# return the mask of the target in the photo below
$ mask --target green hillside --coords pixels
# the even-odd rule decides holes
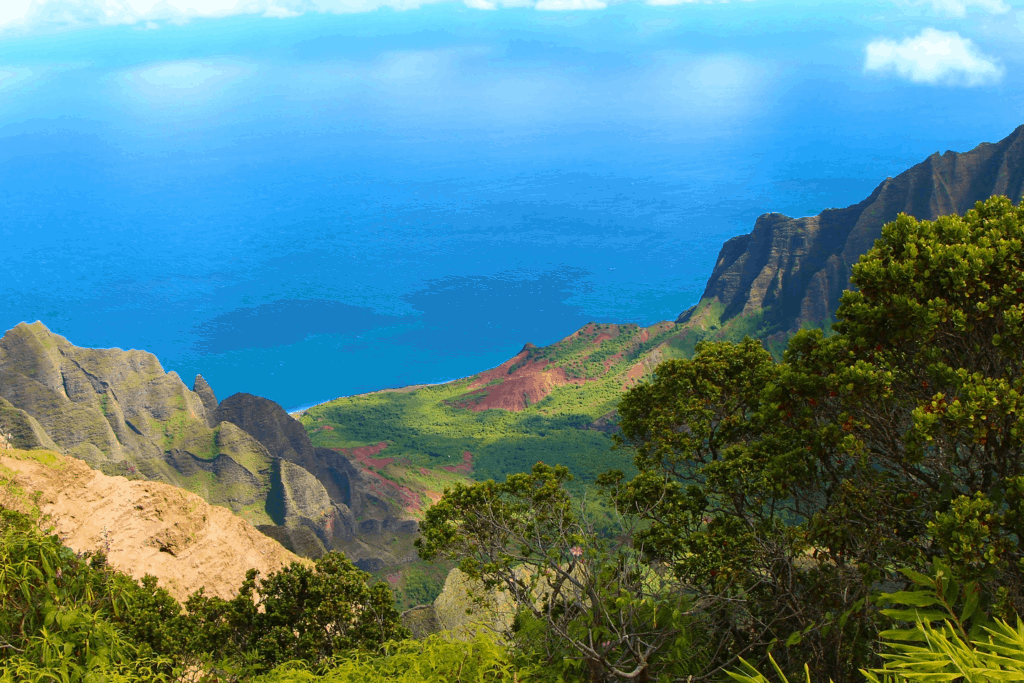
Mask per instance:
[[[656,362],[679,354],[666,344],[678,331],[675,323],[662,323],[649,327],[592,323],[558,343],[543,348],[527,345],[521,353],[493,370],[445,384],[384,391],[342,398],[308,409],[300,418],[317,447],[345,449],[382,442],[389,444],[379,455],[411,468],[456,468],[464,462],[464,452],[472,453],[470,476],[475,479],[502,479],[509,473],[528,471],[537,461],[568,466],[574,475],[577,490],[589,484],[604,470],[631,468],[629,457],[611,450],[615,407],[623,390],[649,375]]]

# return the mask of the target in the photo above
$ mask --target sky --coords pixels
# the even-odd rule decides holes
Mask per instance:
[[[933,154],[1000,140],[1024,122],[1024,2],[1005,0],[738,0],[731,2],[556,0],[379,1],[375,0],[0,0],[0,237],[8,267],[0,279],[0,328],[38,319],[79,346],[146,348],[187,381],[202,372],[221,397],[241,390],[268,396],[291,408],[351,393],[464,376],[500,364],[527,343],[551,344],[589,321],[649,324],[674,317],[698,300],[724,240],[750,231],[761,212],[809,215],[862,200],[878,183]]]

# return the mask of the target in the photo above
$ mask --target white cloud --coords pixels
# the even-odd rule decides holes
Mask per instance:
[[[598,0],[541,0],[534,5],[537,10],[550,11],[594,10],[607,8],[607,4]]]
[[[137,24],[148,28],[155,22],[167,21],[180,22],[199,17],[223,17],[244,14],[284,19],[299,16],[308,12],[342,14],[374,11],[383,8],[406,10],[450,0],[0,0],[0,30],[29,30],[42,26],[75,26]],[[533,0],[461,0],[466,7],[481,10],[493,10],[499,7],[530,7],[550,11],[599,10],[607,7],[609,0],[538,0],[535,5]],[[993,6],[1002,4],[1004,0],[927,0],[937,4]],[[712,4],[730,0],[643,0],[651,5],[671,5],[697,3]],[[899,2],[921,2],[925,0],[895,0]]]
[[[937,14],[955,17],[965,17],[970,9],[974,8],[994,14],[1001,14],[1009,12],[1011,8],[1004,0],[912,0],[909,4],[915,6],[927,5]]]
[[[892,72],[903,78],[916,83],[976,86],[995,82],[1001,79],[1004,69],[992,59],[980,52],[971,40],[961,37],[958,33],[926,28],[918,36],[907,38],[900,42],[885,38],[871,42],[866,48],[865,71]]]
[[[0,26],[22,20],[27,14],[33,0],[8,0],[5,2],[0,3]]]
[[[165,20],[180,21],[198,17],[219,17],[243,14],[257,14],[274,18],[285,18],[299,16],[307,12],[348,13],[370,11],[385,7],[402,10],[416,8],[439,0],[0,0],[0,29],[31,28],[43,25],[57,25],[61,26],[131,24]],[[488,0],[467,0],[467,6],[482,8],[493,3]]]

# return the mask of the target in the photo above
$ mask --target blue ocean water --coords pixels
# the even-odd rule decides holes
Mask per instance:
[[[910,19],[878,19],[881,10],[837,3],[824,15],[769,2],[674,7],[614,6],[596,13],[478,12],[451,5],[337,16],[311,15],[285,20],[238,17],[159,27],[105,27],[0,38],[0,117],[0,326],[38,319],[79,346],[145,348],[189,382],[201,372],[221,398],[240,390],[265,395],[292,409],[348,394],[460,377],[494,366],[528,343],[551,344],[589,321],[650,323],[675,317],[699,298],[723,240],[748,231],[763,211],[808,215],[861,200],[880,182],[937,151],[959,150],[1003,137],[1024,120],[1017,64],[1007,57],[1007,77],[998,85],[968,89],[908,84],[862,71],[863,45],[869,37],[910,27]]]

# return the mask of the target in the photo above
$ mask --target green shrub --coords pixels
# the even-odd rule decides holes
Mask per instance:
[[[394,683],[487,683],[503,681],[519,681],[524,683],[535,680],[532,670],[517,666],[506,651],[486,635],[481,634],[471,642],[450,641],[439,635],[434,635],[422,641],[408,640],[388,643],[381,654],[359,653],[333,659],[316,669],[297,663],[289,663],[253,680],[253,683]]]

